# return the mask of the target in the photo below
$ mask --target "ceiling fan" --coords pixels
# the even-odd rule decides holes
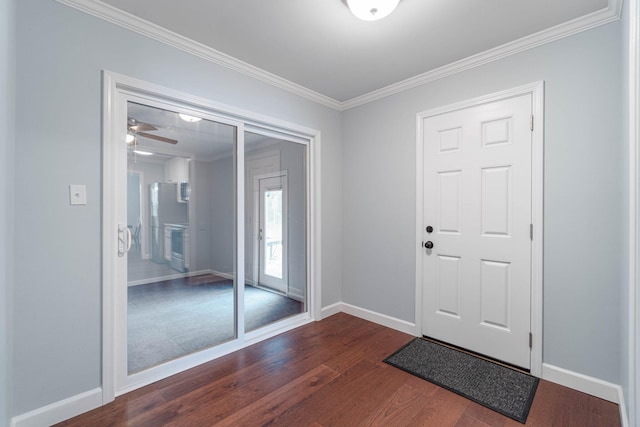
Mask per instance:
[[[127,123],[127,129],[131,134],[147,138],[156,140],[162,142],[173,144],[177,144],[179,142],[177,140],[156,135],[147,132],[158,130],[158,128],[148,123],[142,122],[132,117],[128,117]]]

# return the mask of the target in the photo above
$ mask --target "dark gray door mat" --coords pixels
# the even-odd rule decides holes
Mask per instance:
[[[384,360],[386,363],[447,389],[506,416],[525,424],[539,381],[536,377],[443,345],[421,338],[416,338]]]

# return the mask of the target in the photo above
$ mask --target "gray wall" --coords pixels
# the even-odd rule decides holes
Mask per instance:
[[[545,189],[544,362],[616,383],[621,383],[621,320],[623,277],[624,193],[625,147],[622,133],[621,24],[614,23],[498,61],[341,114],[49,0],[0,1],[0,62],[10,64],[11,23],[16,26],[17,52],[15,157],[11,152],[11,98],[0,97],[0,116],[9,126],[7,142],[1,145],[0,168],[10,175],[15,162],[15,181],[11,176],[0,184],[0,201],[8,191],[15,208],[15,222],[8,208],[0,211],[9,216],[10,226],[0,226],[0,234],[15,229],[21,236],[13,243],[10,235],[0,250],[14,249],[15,263],[8,263],[3,280],[8,280],[6,306],[15,313],[7,335],[14,336],[13,363],[0,358],[0,377],[8,365],[13,371],[11,394],[0,389],[0,411],[12,395],[12,417],[100,386],[101,358],[101,219],[101,70],[112,71],[322,131],[323,192],[322,197],[322,306],[327,306],[340,300],[408,321],[414,321],[415,114],[420,111],[538,80],[546,80]],[[86,184],[89,198],[86,206],[68,206],[67,185]],[[1,90],[12,90],[11,77],[2,76]],[[3,12],[16,2],[17,19]],[[5,337],[0,335],[0,351],[7,345]],[[21,185],[13,198],[13,181]],[[3,251],[0,262],[7,262]]]
[[[234,267],[235,239],[235,178],[235,170],[234,165],[235,161],[233,157],[228,157],[211,162],[211,178],[208,185],[208,195],[211,205],[211,219],[210,268],[218,272],[236,275]]]
[[[17,70],[16,133],[16,182],[21,183],[15,198],[15,228],[20,235],[15,244],[15,295],[10,303],[14,308],[13,417],[98,387],[101,382],[101,130],[101,70],[108,70],[321,131],[323,172],[322,217],[323,224],[322,305],[328,305],[340,300],[341,160],[341,130],[340,113],[141,36],[50,0],[25,0],[16,3]],[[69,206],[67,185],[71,183],[87,185],[87,206]]]
[[[15,65],[14,56],[14,36],[13,31],[15,2],[11,0],[0,0],[0,65],[0,112],[0,178],[0,425],[9,425],[11,400],[11,385],[10,380],[12,348],[11,344],[12,292],[12,273],[13,269],[11,253],[13,238],[12,209],[13,185],[14,181],[13,172],[14,128],[14,84],[15,80],[14,69]]]
[[[196,224],[192,224],[192,230],[195,230],[195,235],[190,236],[192,241],[191,245],[196,251],[191,253],[190,266],[190,271],[199,271],[211,268],[211,217],[212,201],[210,188],[212,180],[211,174],[212,162],[193,160],[191,174],[192,178],[191,195],[189,205],[189,209],[194,210],[190,219],[194,220]]]
[[[343,298],[345,302],[408,321],[414,322],[415,272],[415,177],[416,113],[440,106],[540,80],[545,80],[545,127],[544,244],[544,362],[615,383],[620,383],[620,326],[621,294],[624,284],[622,269],[626,251],[621,237],[625,231],[625,194],[620,191],[625,182],[626,143],[622,134],[621,23],[613,23],[471,70],[344,112],[343,120]]]
[[[281,169],[287,171],[287,188],[288,196],[287,205],[288,249],[288,291],[294,295],[305,296],[306,274],[306,211],[305,207],[306,185],[305,172],[306,158],[306,146],[299,144],[283,142],[275,146],[280,149],[281,157]]]

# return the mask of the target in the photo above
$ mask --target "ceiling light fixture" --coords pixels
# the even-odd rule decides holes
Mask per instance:
[[[349,8],[354,15],[360,19],[367,21],[373,21],[381,19],[387,16],[393,12],[399,3],[399,0],[346,0]]]
[[[187,122],[193,123],[202,120],[201,118],[188,115],[187,114],[179,113],[179,117],[183,120]]]
[[[145,156],[149,156],[154,154],[154,153],[146,151],[140,150],[133,150],[134,153]]]

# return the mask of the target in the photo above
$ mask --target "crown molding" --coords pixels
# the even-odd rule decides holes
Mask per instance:
[[[608,7],[584,16],[488,50],[354,98],[343,102],[336,100],[247,63],[195,41],[97,0],[56,0],[56,1],[117,25],[184,51],[227,68],[338,111],[343,111],[381,99],[512,55],[621,19],[622,0],[609,0]]]
[[[121,10],[98,0],[56,0],[57,2],[71,7],[140,34],[161,42],[227,68],[320,104],[337,110],[341,110],[341,103],[338,101],[252,65],[212,48]]]
[[[592,13],[555,26],[480,53],[393,84],[358,97],[343,102],[341,106],[343,111],[381,99],[461,72],[543,45],[620,19],[623,0],[609,0],[608,7]]]

